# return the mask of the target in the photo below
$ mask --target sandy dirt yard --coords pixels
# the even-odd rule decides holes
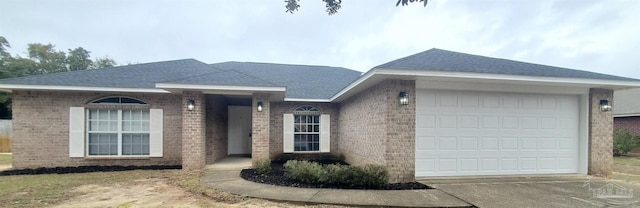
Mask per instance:
[[[256,207],[308,207],[299,205],[256,199],[249,199],[245,201],[233,204],[218,202],[203,196],[198,196],[188,192],[180,188],[169,184],[167,180],[163,178],[152,178],[148,179],[142,179],[127,183],[120,183],[108,186],[92,185],[84,185],[76,188],[72,191],[80,195],[63,202],[55,207],[59,208],[76,207],[116,207],[120,208],[133,207]],[[320,205],[319,207],[329,207]]]

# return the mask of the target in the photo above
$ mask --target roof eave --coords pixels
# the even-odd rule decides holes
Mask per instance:
[[[272,95],[270,98],[271,101],[280,101],[284,100],[285,93],[286,91],[286,87],[272,86],[244,86],[222,85],[205,85],[189,84],[167,83],[157,83],[155,87],[169,91],[173,93],[181,93],[184,91],[199,91],[205,94],[237,95],[251,95],[255,93],[267,93]]]
[[[479,73],[453,72],[447,72],[432,70],[413,70],[401,69],[379,68],[374,68],[340,91],[331,98],[331,102],[339,102],[383,80],[388,78],[408,80],[427,79],[438,79],[461,80],[481,82],[524,83],[541,84],[553,86],[570,86],[588,88],[601,88],[615,90],[620,90],[634,88],[640,88],[640,81],[612,80],[595,79],[573,78],[549,77],[514,75]]]
[[[11,92],[15,90],[27,90],[50,91],[82,91],[105,92],[128,92],[151,93],[169,93],[171,92],[162,89],[152,88],[137,88],[115,87],[104,87],[82,86],[73,86],[51,85],[35,85],[13,84],[0,84],[0,90],[2,91]]]

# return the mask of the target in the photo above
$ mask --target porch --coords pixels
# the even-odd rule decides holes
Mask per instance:
[[[281,97],[265,93],[215,93],[204,91],[183,91],[182,132],[182,165],[184,170],[200,169],[227,158],[231,158],[221,162],[236,161],[232,158],[244,157],[249,159],[269,158],[269,127],[270,115],[269,106],[273,98]]]

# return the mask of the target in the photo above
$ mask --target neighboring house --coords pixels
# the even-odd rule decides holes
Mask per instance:
[[[614,118],[614,127],[628,130],[630,132],[635,135],[640,135],[640,89],[631,89],[627,90],[616,91],[614,94],[613,108]]]
[[[612,111],[600,111],[601,102],[613,100],[613,90],[640,87],[640,80],[582,71],[466,54],[436,49],[432,49],[380,65],[363,74],[348,69],[335,67],[233,62],[207,64],[191,59],[123,66],[94,70],[57,73],[0,80],[0,89],[13,92],[13,164],[15,168],[96,165],[181,165],[186,170],[198,169],[230,155],[249,155],[254,159],[274,158],[283,154],[329,153],[342,156],[351,164],[375,163],[387,166],[391,174],[390,182],[413,181],[415,177],[440,176],[538,174],[593,174],[610,175],[612,166]]]

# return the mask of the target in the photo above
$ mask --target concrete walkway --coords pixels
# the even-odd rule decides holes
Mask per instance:
[[[212,188],[229,193],[258,198],[295,202],[329,204],[359,206],[378,206],[401,207],[470,207],[471,205],[451,195],[436,189],[422,190],[361,190],[339,189],[299,188],[279,186],[257,183],[245,180],[239,177],[239,173],[241,169],[251,166],[250,159],[227,158],[218,162],[214,165],[205,168],[205,172],[201,180],[202,183]]]

